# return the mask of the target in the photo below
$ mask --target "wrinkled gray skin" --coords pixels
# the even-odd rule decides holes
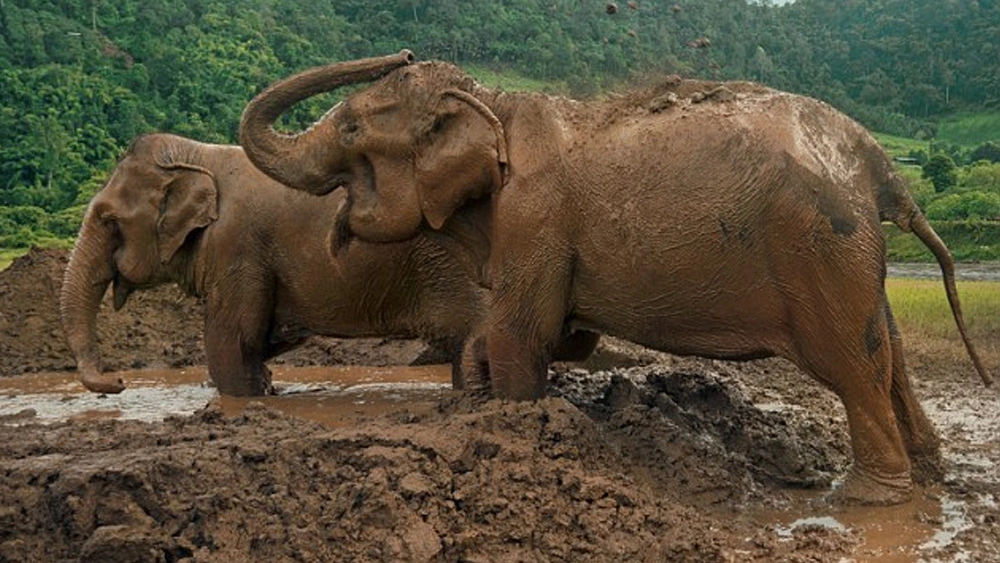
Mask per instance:
[[[463,340],[479,319],[486,291],[476,283],[486,251],[482,237],[469,229],[466,245],[456,245],[447,237],[420,237],[402,243],[373,245],[354,239],[335,256],[330,256],[331,218],[346,198],[342,191],[319,198],[284,188],[251,165],[239,146],[209,145],[170,135],[147,135],[136,140],[118,165],[107,185],[94,197],[87,212],[65,276],[61,297],[62,323],[85,386],[95,392],[115,393],[125,388],[119,378],[102,373],[95,331],[98,307],[108,285],[113,284],[115,309],[122,307],[133,290],[173,282],[191,295],[204,296],[207,304],[204,336],[209,373],[221,392],[230,395],[260,395],[271,391],[270,373],[263,361],[303,342],[310,333],[343,337],[380,336],[424,337],[449,347],[457,355]],[[576,337],[581,349],[564,353],[568,360],[586,356],[596,342],[593,335]]]
[[[941,475],[938,438],[914,396],[905,369],[901,344],[884,291],[885,251],[880,222],[886,219],[917,235],[939,258],[956,322],[964,335],[949,253],[918,210],[885,154],[865,129],[821,102],[747,83],[710,83],[672,79],[650,90],[597,102],[579,102],[536,94],[490,92],[453,66],[436,62],[413,64],[411,53],[344,63],[307,71],[271,86],[246,107],[240,139],[254,163],[289,186],[319,194],[344,185],[349,201],[336,216],[338,228],[366,241],[403,241],[420,233],[443,232],[486,200],[491,204],[490,307],[482,328],[485,337],[467,345],[467,371],[487,375],[497,396],[532,399],[545,393],[545,366],[565,324],[617,336],[669,353],[735,360],[779,356],[787,358],[838,394],[846,409],[855,461],[840,494],[868,503],[898,503],[910,497],[912,474],[927,481]],[[376,82],[347,98],[302,135],[278,135],[270,125],[291,103],[359,80]],[[965,342],[984,381],[990,381],[967,338]]]

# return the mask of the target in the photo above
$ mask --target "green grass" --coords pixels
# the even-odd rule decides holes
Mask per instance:
[[[27,253],[29,249],[25,248],[11,249],[0,248],[0,270],[5,270],[13,261],[13,260]]]
[[[890,278],[886,283],[890,304],[905,341],[916,339],[958,339],[958,332],[949,307],[942,282],[938,280],[921,280]],[[974,343],[981,347],[995,344],[1000,331],[1000,282],[964,281],[958,283],[958,290],[965,322]]]
[[[565,87],[561,84],[527,78],[513,71],[497,71],[477,66],[466,66],[462,67],[480,84],[493,90],[514,91],[536,91],[560,94],[565,94]]]
[[[951,143],[971,147],[977,146],[987,141],[1000,141],[1000,112],[979,112],[977,113],[959,114],[942,120],[938,125],[937,139]]]
[[[927,151],[928,145],[927,141],[924,141],[880,133],[873,133],[873,135],[878,142],[886,151],[891,157],[906,156],[912,151]]]

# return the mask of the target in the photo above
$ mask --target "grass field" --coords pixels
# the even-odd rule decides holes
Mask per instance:
[[[937,138],[950,143],[966,146],[977,146],[987,141],[1000,141],[1000,112],[977,112],[979,113],[960,114],[942,120],[938,125]]]
[[[6,269],[11,264],[13,260],[21,256],[26,253],[29,249],[6,249],[0,248],[0,270]]]
[[[901,332],[908,356],[910,352],[937,355],[946,355],[954,359],[957,365],[967,363],[968,359],[949,308],[943,285],[939,280],[921,280],[890,278],[887,282],[887,290],[891,306]],[[978,282],[966,281],[957,283],[963,314],[970,337],[987,366],[996,365],[1000,360],[1000,282]]]
[[[886,152],[893,157],[906,156],[912,151],[918,151],[922,150],[926,152],[928,148],[928,142],[920,140],[901,137],[880,133],[873,133],[873,135]]]

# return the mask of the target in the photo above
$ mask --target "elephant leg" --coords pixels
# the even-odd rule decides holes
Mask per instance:
[[[462,350],[458,368],[462,372],[456,376],[453,370],[453,386],[457,377],[461,382],[461,388],[466,394],[479,395],[488,395],[490,386],[489,375],[489,365],[486,350],[486,335],[480,332],[475,332],[467,338]]]
[[[863,310],[873,311],[866,320],[856,315],[856,309],[818,309],[817,303],[808,304],[795,318],[797,357],[792,358],[803,369],[832,388],[845,406],[854,458],[854,462],[838,495],[848,500],[871,504],[894,504],[908,500],[912,488],[910,463],[897,423],[891,395],[893,384],[893,353],[886,311],[881,298]],[[816,315],[815,310],[827,310],[834,314]]]
[[[914,480],[922,484],[938,482],[943,478],[944,472],[938,435],[915,396],[911,387],[905,364],[902,340],[887,301],[885,307],[890,339],[892,358],[892,380],[891,397],[898,427],[911,462]]]
[[[265,354],[267,350],[266,339],[271,307],[269,292],[262,288],[258,291],[249,291],[244,287],[239,290],[216,288],[209,297],[205,329],[205,346],[209,372],[220,393],[233,396],[257,396],[269,394],[273,391],[271,384],[271,372],[264,363]]]
[[[494,287],[486,335],[486,351],[492,390],[497,397],[518,400],[531,400],[543,397],[547,389],[547,370],[552,352],[563,335],[563,327],[567,312],[567,298],[570,279],[568,266],[558,267],[560,261],[541,257],[559,254],[547,254],[543,248],[536,248],[531,256],[506,258],[507,264],[535,266],[534,271],[524,271],[513,267],[502,275]]]

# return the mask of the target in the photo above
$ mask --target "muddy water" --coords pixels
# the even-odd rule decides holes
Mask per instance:
[[[889,277],[920,279],[941,279],[941,268],[935,263],[889,263],[887,273]],[[994,262],[986,263],[959,263],[955,265],[955,275],[957,280],[980,281],[1000,281],[1000,263]]]
[[[779,511],[755,511],[750,515],[758,522],[769,522],[778,537],[791,541],[793,534],[809,528],[822,528],[854,536],[859,542],[851,561],[859,563],[914,563],[934,560],[923,557],[927,551],[949,546],[957,534],[973,525],[966,515],[966,502],[952,499],[936,490],[923,490],[909,503],[887,507],[847,506],[825,506],[822,497],[813,493],[795,492],[791,504]],[[953,561],[965,560],[959,557]]]
[[[218,401],[226,414],[236,416],[253,400],[291,415],[317,421],[331,427],[349,425],[362,417],[401,410],[418,411],[429,408],[451,391],[449,366],[416,366],[385,368],[363,367],[293,367],[275,366],[273,370],[273,380],[278,394],[274,396],[249,398],[220,397],[208,383],[207,371],[203,367],[178,370],[145,370],[119,373],[128,388],[119,395],[108,396],[86,392],[71,373],[36,374],[0,380],[0,423],[15,423],[26,420],[47,421],[112,418],[157,421],[171,415],[190,414],[204,407],[211,401]]]
[[[811,528],[820,528],[857,538],[858,545],[850,561],[858,563],[934,563],[976,561],[967,553],[953,546],[956,536],[974,525],[968,514],[968,503],[964,500],[952,498],[939,489],[916,488],[912,501],[905,504],[885,507],[831,505],[827,500],[832,491],[787,490],[789,501],[778,509],[750,510],[746,516],[757,523],[766,523],[781,540],[792,541],[795,533]],[[976,474],[985,481],[1000,482],[1000,470],[981,455],[976,446],[996,438],[992,420],[985,420],[979,413],[990,412],[986,405],[996,398],[984,395],[962,400],[935,398],[925,401],[928,413],[934,420],[950,425],[961,425],[970,443],[967,451],[947,451],[946,457],[952,467],[966,475]],[[772,412],[794,410],[800,407],[777,401],[757,403],[755,407]],[[926,554],[948,547],[952,553],[948,559],[929,558]],[[979,498],[979,503],[997,502],[995,498]],[[945,479],[956,479],[958,475],[951,473]]]

